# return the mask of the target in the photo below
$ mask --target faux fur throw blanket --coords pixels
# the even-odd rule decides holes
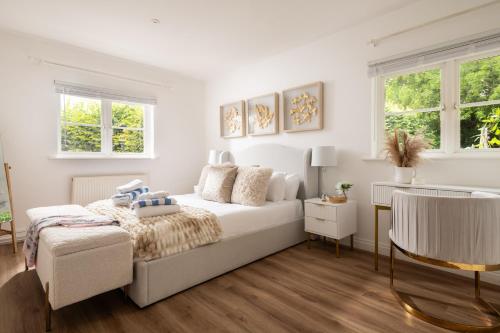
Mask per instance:
[[[182,205],[180,212],[168,215],[138,218],[131,209],[124,207],[114,206],[111,200],[101,200],[89,204],[86,208],[96,214],[107,216],[120,222],[120,226],[130,233],[133,244],[134,254],[135,259],[149,260],[170,255],[219,241],[222,235],[222,229],[216,215],[206,210]]]

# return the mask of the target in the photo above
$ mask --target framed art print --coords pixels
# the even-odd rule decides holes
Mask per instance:
[[[313,83],[283,91],[283,126],[285,132],[292,132],[316,130],[321,130],[323,127],[323,82]]]
[[[252,136],[277,134],[279,129],[279,120],[278,116],[279,112],[279,102],[277,93],[270,94],[252,98],[247,100],[247,133]]]
[[[226,138],[232,138],[245,136],[246,127],[245,124],[245,105],[244,101],[235,102],[223,105],[220,106],[220,133],[221,137]]]

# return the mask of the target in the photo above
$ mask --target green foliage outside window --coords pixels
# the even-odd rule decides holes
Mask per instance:
[[[101,152],[101,103],[99,100],[83,98],[72,96],[64,96],[64,107],[61,111],[61,150],[71,152]]]
[[[134,105],[112,102],[112,115],[113,135],[112,139],[113,143],[113,152],[140,153],[144,151],[144,133],[142,129],[144,126],[144,107],[140,105]]]
[[[461,104],[491,101],[500,101],[500,56],[497,56],[464,63],[460,66],[460,100]],[[500,148],[500,104],[460,108],[460,121],[461,131],[460,135],[462,148],[480,148],[479,144],[481,137],[481,128],[486,129],[487,140],[490,148]]]
[[[403,130],[412,135],[420,133],[424,135],[432,149],[440,149],[440,116],[439,107],[441,103],[440,90],[441,73],[439,69],[434,69],[422,72],[396,76],[385,80],[385,130],[391,133],[397,128]],[[431,109],[437,107],[437,111],[419,112],[413,112],[401,114],[390,114],[397,112],[411,111],[423,109]]]
[[[481,148],[500,148],[500,56],[495,56],[462,63],[459,70],[460,82],[460,143],[462,148],[474,149]],[[385,130],[392,132],[396,128],[404,130],[411,134],[421,133],[429,142],[432,149],[440,148],[440,111],[429,111],[429,109],[438,108],[440,104],[440,88],[441,74],[439,68],[426,71],[410,74],[396,76],[385,80]],[[429,112],[414,112],[399,114],[390,114],[392,113],[418,110],[425,109]],[[490,102],[493,104],[474,106],[468,103],[478,103]],[[480,146],[480,142],[487,143]]]
[[[61,111],[61,150],[65,152],[102,152],[102,138],[103,132],[101,129],[102,104],[100,100],[91,99],[72,96],[64,96],[64,107]],[[113,152],[124,153],[144,153],[144,107],[140,105],[112,102],[111,107],[112,143],[112,148]]]

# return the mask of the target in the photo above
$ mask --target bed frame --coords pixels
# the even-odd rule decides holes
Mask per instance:
[[[297,244],[305,240],[304,220],[300,219],[294,222],[223,240],[219,242],[197,248],[174,255],[148,261],[138,261],[134,263],[134,280],[129,290],[129,296],[138,306],[142,308],[179,292],[218,276],[259,259]],[[318,169],[311,166],[311,149],[302,150],[275,144],[263,144],[253,146],[237,152],[231,153],[231,160],[238,165],[259,165],[272,168],[277,171],[281,171],[298,174],[301,179],[298,196],[302,200],[318,196]]]

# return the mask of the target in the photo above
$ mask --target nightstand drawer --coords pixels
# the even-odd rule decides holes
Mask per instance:
[[[306,202],[305,207],[305,216],[310,217],[329,220],[332,221],[336,221],[337,219],[337,208],[334,206],[322,204],[318,204]]]
[[[305,216],[305,231],[326,236],[330,236],[336,238],[338,235],[338,223],[328,220]]]

